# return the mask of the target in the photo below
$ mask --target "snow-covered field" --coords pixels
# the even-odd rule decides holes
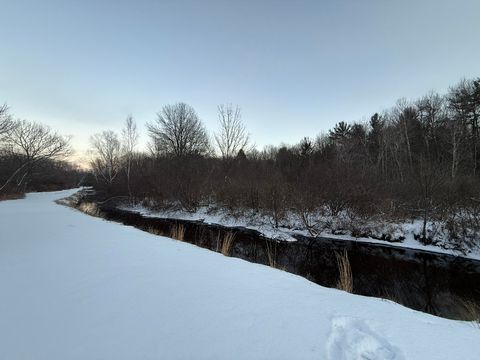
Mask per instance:
[[[282,271],[232,258],[184,243],[142,232],[136,229],[85,215],[73,209],[55,204],[53,200],[70,195],[71,191],[29,194],[25,199],[0,202],[0,360],[112,359],[324,359],[478,359],[480,352],[480,330],[469,323],[443,319],[411,310],[388,301],[352,295],[337,290],[324,288],[297,276]]]
[[[246,214],[235,217],[223,211],[201,206],[196,212],[189,212],[182,210],[166,210],[154,211],[141,205],[131,206],[125,205],[120,207],[124,210],[136,212],[148,217],[169,218],[197,221],[234,227],[239,226],[256,230],[267,237],[285,241],[296,241],[293,235],[297,234],[309,236],[308,232],[296,215],[290,214],[284,219],[278,228],[274,227],[269,217],[256,214]],[[321,231],[317,235],[342,240],[346,240],[363,242],[415,249],[451,255],[480,260],[480,247],[467,249],[463,252],[449,248],[448,243],[442,242],[443,247],[435,245],[425,245],[415,239],[415,234],[421,234],[422,220],[415,220],[411,222],[378,224],[367,224],[371,229],[376,227],[378,238],[383,233],[391,234],[393,238],[400,238],[404,240],[392,242],[368,237],[354,237],[348,234],[349,230],[342,228],[343,216],[331,217],[322,219],[326,222],[334,223],[329,226],[339,229],[335,235],[330,229]],[[428,227],[436,227],[431,222]]]

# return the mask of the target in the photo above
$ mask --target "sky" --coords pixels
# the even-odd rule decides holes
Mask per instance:
[[[142,145],[147,141],[145,123],[154,121],[157,112],[166,104],[185,102],[194,107],[210,132],[218,128],[217,105],[223,103],[238,104],[242,110],[244,122],[254,142],[260,147],[268,144],[295,143],[305,136],[313,137],[333,127],[339,121],[359,121],[367,119],[375,112],[389,108],[401,97],[416,98],[432,90],[444,92],[461,79],[480,76],[480,20],[480,0],[377,0],[315,0],[223,0],[126,1],[122,0],[44,1],[0,0],[0,104],[7,103],[15,116],[44,123],[64,134],[73,135],[72,143],[79,157],[88,148],[90,135],[106,129],[120,130],[127,115],[132,114],[141,132]]]

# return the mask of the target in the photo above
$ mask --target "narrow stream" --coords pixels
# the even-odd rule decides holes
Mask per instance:
[[[357,294],[390,299],[410,308],[453,319],[468,319],[465,304],[466,299],[480,304],[480,261],[444,254],[433,253],[421,250],[395,247],[381,244],[296,235],[294,242],[282,242],[264,237],[258,231],[239,227],[228,227],[196,221],[147,217],[135,212],[121,210],[111,204],[99,206],[103,218],[158,234],[169,236],[173,228],[182,225],[184,230],[183,241],[215,251],[220,251],[222,242],[228,235],[235,234],[229,254],[232,256],[256,263],[268,265],[302,276],[322,286],[336,287],[339,276],[336,254],[347,252],[353,275],[353,292]]]

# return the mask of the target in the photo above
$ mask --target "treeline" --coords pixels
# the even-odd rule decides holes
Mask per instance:
[[[424,225],[419,237],[425,244],[435,240],[428,224],[440,223],[447,229],[452,241],[477,242],[480,229],[480,149],[478,124],[480,113],[480,79],[462,81],[449,89],[447,94],[430,93],[414,101],[400,100],[390,110],[373,114],[368,122],[338,123],[332,130],[313,139],[307,138],[292,146],[268,147],[260,151],[249,145],[249,137],[241,118],[240,108],[222,104],[218,109],[220,129],[211,140],[204,126],[193,108],[183,103],[164,106],[153,123],[147,124],[149,139],[149,152],[136,152],[138,133],[134,120],[129,116],[121,135],[106,131],[91,138],[97,156],[92,163],[94,186],[108,196],[128,196],[134,201],[144,201],[153,206],[179,206],[191,212],[203,205],[215,205],[233,213],[252,212],[270,216],[273,226],[281,226],[286,217],[293,213],[302,220],[306,228],[315,233],[322,217],[348,213],[351,219],[379,219],[383,221],[422,219]]]
[[[65,160],[71,154],[70,139],[55,132],[46,126],[38,123],[25,120],[14,120],[7,106],[3,104],[0,108],[0,199],[18,196],[28,191],[43,191],[63,189],[77,186],[84,174]]]
[[[478,124],[480,113],[480,79],[460,81],[445,94],[432,92],[414,101],[400,100],[390,110],[373,114],[368,122],[341,122],[328,132],[313,138],[305,138],[295,145],[270,146],[260,151],[252,146],[238,107],[227,104],[218,106],[219,130],[211,137],[193,107],[183,103],[164,106],[155,120],[147,125],[149,139],[148,151],[138,152],[138,130],[133,117],[128,117],[121,135],[109,130],[91,137],[91,142],[95,156],[91,163],[91,183],[105,198],[121,196],[156,207],[179,207],[191,212],[204,205],[220,207],[233,215],[246,213],[267,216],[275,227],[288,225],[288,218],[294,214],[313,235],[328,226],[324,219],[341,216],[349,218],[352,235],[366,232],[358,224],[371,220],[390,222],[421,219],[424,224],[418,238],[426,243],[436,240],[431,224],[441,224],[453,242],[478,242],[480,231],[480,144]],[[49,190],[76,186],[83,174],[64,160],[71,154],[69,139],[40,124],[24,120],[15,120],[4,105],[0,110],[0,196],[35,190]]]

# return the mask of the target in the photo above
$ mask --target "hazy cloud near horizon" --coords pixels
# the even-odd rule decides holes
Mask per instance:
[[[194,107],[211,132],[217,128],[216,108],[219,103],[230,102],[241,105],[244,120],[257,145],[293,142],[329,129],[337,122],[359,120],[391,106],[401,97],[414,98],[434,89],[442,92],[462,78],[480,76],[480,47],[476,44],[480,31],[480,0],[450,1],[187,1],[2,1],[0,76],[0,103],[7,102],[15,116],[43,122],[63,133],[74,135],[73,146],[81,151],[87,149],[89,136],[104,129],[119,130],[126,116],[131,113],[135,117],[146,141],[143,124],[154,119],[157,111],[165,104],[183,101]]]

